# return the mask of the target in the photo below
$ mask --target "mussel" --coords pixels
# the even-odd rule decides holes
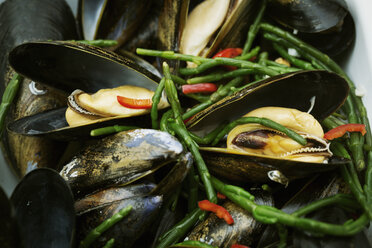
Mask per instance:
[[[300,111],[305,112],[309,110],[313,118],[305,120],[306,125],[312,126],[315,120],[321,121],[341,106],[345,100],[349,90],[346,81],[338,75],[324,71],[301,71],[292,73],[280,75],[263,80],[225,98],[193,117],[188,123],[190,130],[202,135],[224,122],[230,122],[253,110],[270,106],[275,108],[262,108],[268,110],[264,116],[256,110],[252,112],[251,116],[262,117],[278,116],[276,111],[285,108],[297,109],[294,112]],[[263,128],[247,128],[248,136],[241,134],[239,125],[228,138],[228,144],[221,147],[200,147],[211,172],[229,179],[242,182],[264,182],[272,180],[286,184],[292,179],[304,177],[312,173],[330,170],[345,162],[344,160],[322,152],[322,156],[329,157],[327,163],[323,163],[323,159],[316,161],[313,156],[308,157],[307,161],[298,159],[277,157],[243,152],[230,147],[236,147],[237,143],[252,142],[250,146],[258,146],[266,144],[266,139],[271,131],[266,132],[254,131]],[[317,141],[310,142],[317,145],[321,143],[322,137],[317,137]],[[291,120],[284,116],[283,121]],[[298,118],[290,111],[294,118],[293,120]],[[242,140],[237,142],[239,135]],[[322,131],[316,135],[322,136]],[[311,148],[305,148],[306,153]],[[319,122],[316,126],[321,129]],[[325,144],[326,151],[329,145]],[[295,122],[290,124],[297,125]]]
[[[16,218],[18,223],[21,247],[72,247],[74,243],[75,221],[75,213],[73,201],[73,196],[70,189],[67,184],[58,173],[53,170],[45,168],[36,169],[26,175],[18,185],[12,194],[11,201],[14,207]]]
[[[1,187],[0,188],[0,217],[3,223],[0,228],[0,242],[4,248],[8,248],[17,247],[20,245],[18,228],[16,219],[14,207]]]
[[[26,3],[21,0],[15,0],[2,2],[0,10],[0,79],[0,89],[1,95],[15,72],[10,68],[8,61],[8,53],[16,46],[28,41],[45,40],[79,39],[78,38],[74,17],[71,10],[65,1],[59,0],[54,1],[42,0],[31,0]],[[23,176],[26,172],[33,168],[40,167],[45,167],[56,164],[66,144],[39,138],[22,136],[14,133],[4,133],[2,140],[2,148],[4,156],[8,163],[19,177]],[[7,123],[23,117],[35,114],[50,109],[63,106],[65,103],[61,96],[62,94],[49,87],[42,86],[36,81],[28,80],[24,79],[21,83],[20,89],[14,104],[10,110],[5,123]]]
[[[331,57],[340,59],[342,54],[350,47],[355,39],[355,27],[353,19],[344,0],[324,1],[301,0],[291,1],[271,0],[268,5],[268,14],[285,27],[295,30],[296,35],[301,39],[317,48]]]
[[[316,175],[306,181],[304,186],[294,185],[296,188],[295,193],[284,205],[281,209],[287,213],[291,213],[312,202],[338,194],[350,194],[350,191],[345,182],[337,173],[331,173],[325,174]],[[290,247],[345,247],[371,247],[367,240],[366,232],[361,232],[354,236],[350,237],[318,236],[318,235],[296,229],[288,229],[288,237],[287,246]],[[306,217],[330,223],[334,223],[341,224],[349,218],[357,213],[346,211],[336,205],[333,205],[317,211],[308,215]],[[267,226],[266,230],[263,232],[257,247],[261,248],[266,247],[275,247],[279,239],[277,231],[274,226]],[[284,197],[288,195],[287,190],[277,192],[277,197]]]
[[[241,47],[244,40],[246,32],[252,19],[253,14],[257,7],[258,1],[223,1],[207,0],[209,1],[204,1],[191,10],[182,33],[180,44],[180,52],[185,54],[200,55],[207,57],[210,57],[217,52],[219,48],[237,47]]]
[[[126,185],[152,174],[159,170],[166,165],[174,165],[171,168],[167,167],[166,175],[164,178],[154,190],[156,194],[163,195],[171,192],[180,181],[186,176],[188,169],[191,165],[192,161],[190,154],[185,152],[181,144],[172,136],[164,132],[148,129],[138,129],[130,131],[121,132],[97,141],[90,145],[88,145],[72,158],[63,168],[60,173],[64,179],[68,182],[75,195],[80,195],[84,194],[113,185]]]
[[[130,205],[132,208],[129,215],[108,230],[94,243],[92,247],[102,247],[110,238],[115,238],[115,245],[119,247],[132,247],[132,245],[146,230],[151,224],[159,212],[163,202],[162,196],[148,194],[157,186],[150,183],[145,184],[124,186],[105,189],[89,195],[75,202],[75,208],[77,215],[77,237],[80,241],[94,228],[107,219],[111,217],[121,209]]]
[[[132,60],[104,50],[90,46],[66,42],[35,42],[22,44],[11,51],[9,58],[10,63],[15,70],[21,74],[38,81],[56,88],[70,92],[79,89],[84,92],[96,92],[102,89],[111,89],[116,87],[125,85],[144,88],[146,91],[150,90],[154,92],[160,79],[150,72],[138,65]],[[135,125],[144,126],[146,122],[146,116],[138,116],[127,118],[128,114],[120,116],[101,115],[101,118],[88,123],[80,124],[73,127],[68,127],[65,117],[66,108],[62,108],[21,119],[8,126],[10,130],[17,133],[29,135],[47,135],[53,138],[68,140],[84,136],[89,136],[90,130],[98,127],[122,123],[129,125]],[[110,94],[113,96],[107,101],[115,101],[118,106],[115,94],[116,90],[112,90]],[[128,115],[130,116],[148,113],[148,109],[139,113]],[[163,95],[163,107],[168,106]],[[102,96],[100,93],[96,93],[95,98]],[[73,101],[77,98],[72,96]]]
[[[230,214],[234,220],[234,224],[229,225],[223,220],[218,218],[215,214],[211,213],[208,218],[195,227],[186,238],[189,240],[198,240],[209,244],[215,247],[224,248],[228,248],[235,244],[245,245],[253,248],[257,242],[261,232],[265,229],[265,225],[255,220],[249,212],[230,201],[226,201],[222,205]],[[255,200],[257,204],[272,206],[274,205],[272,195],[267,192],[263,192],[262,190],[254,190]]]
[[[170,50],[188,54],[198,55],[210,57],[221,49],[229,47],[242,47],[250,23],[252,22],[254,14],[258,6],[259,2],[250,0],[244,1],[220,1],[210,0],[201,2],[179,1],[171,1],[165,0],[163,8],[159,20],[158,37],[159,41],[158,48],[162,50]],[[175,61],[167,61],[170,65],[171,69],[175,69],[173,73],[178,73],[177,67],[179,66],[179,62]]]
[[[117,47],[121,46],[132,38],[142,22],[146,17],[152,2],[151,0],[142,1],[114,0],[97,0],[93,1],[85,0],[80,0],[79,3],[78,18],[81,29],[85,39],[89,40],[100,39],[109,39],[118,41]]]

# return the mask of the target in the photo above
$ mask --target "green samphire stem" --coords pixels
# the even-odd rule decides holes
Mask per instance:
[[[86,248],[88,247],[104,232],[120,221],[126,216],[129,214],[132,209],[132,206],[128,206],[122,209],[117,213],[115,214],[110,218],[101,223],[101,224],[92,230],[80,243],[79,248]]]

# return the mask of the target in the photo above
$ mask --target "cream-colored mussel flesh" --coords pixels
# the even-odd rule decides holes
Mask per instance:
[[[248,124],[240,125],[231,130],[227,139],[227,148],[249,154],[267,156],[306,162],[325,163],[332,154],[329,149],[329,143],[323,139],[324,132],[319,122],[310,114],[295,109],[278,107],[263,107],[252,111],[245,115],[245,117],[257,117],[270,119],[296,132],[307,139],[307,144],[303,146],[284,134],[266,127],[259,124]]]
[[[109,117],[114,117],[118,116],[123,117],[136,116],[149,113],[151,109],[141,108],[131,108],[122,106],[117,99],[117,95],[136,100],[141,100],[152,99],[154,92],[148,89],[141,87],[130,85],[124,85],[110,89],[102,89],[93,94],[89,94],[79,90],[75,90],[68,98],[68,108],[65,115],[67,123],[71,126],[83,125],[102,118]],[[163,95],[158,105],[159,110],[160,109],[167,107],[168,103],[165,96]]]

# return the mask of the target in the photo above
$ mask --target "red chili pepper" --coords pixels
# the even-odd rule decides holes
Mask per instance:
[[[238,48],[227,48],[215,54],[212,58],[221,57],[233,58],[242,54],[243,50],[244,49]],[[238,68],[234,66],[223,66],[229,70],[235,70]]]
[[[194,84],[182,85],[182,91],[184,94],[199,93],[211,93],[217,91],[218,88],[216,84],[212,83],[200,83],[198,84]]]
[[[220,57],[224,57],[231,58],[241,55],[243,51],[241,48],[227,48],[223,50],[222,50],[214,55],[213,58]]]
[[[227,197],[219,192],[217,192],[217,198],[220,199],[227,199],[225,198]]]
[[[365,135],[366,131],[365,126],[364,124],[346,124],[337,127],[330,130],[326,133],[324,134],[324,138],[328,140],[332,140],[336,138],[342,137],[346,132],[359,132],[363,135]]]
[[[121,96],[117,96],[117,100],[122,106],[133,109],[150,109],[152,106],[152,100],[150,99],[141,99],[129,98]]]
[[[234,222],[233,218],[231,216],[227,210],[221,206],[218,205],[213,203],[208,200],[198,201],[198,205],[201,210],[214,212],[217,216],[218,217],[225,220],[227,224],[233,224]]]
[[[249,248],[249,246],[241,245],[237,244],[233,244],[233,246],[232,244],[230,248]]]

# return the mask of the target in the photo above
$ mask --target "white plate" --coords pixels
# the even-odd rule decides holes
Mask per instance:
[[[355,22],[357,35],[355,45],[349,59],[347,59],[344,68],[348,74],[355,83],[359,89],[365,90],[366,94],[363,98],[365,105],[367,106],[368,116],[372,116],[372,96],[371,98],[372,87],[372,34],[370,25],[372,25],[372,2],[368,0],[348,0],[348,5]],[[16,184],[17,180],[13,173],[9,169],[3,158],[2,154],[0,154],[0,184],[5,190],[8,195],[10,195]],[[76,12],[77,0],[67,0],[74,10],[75,14]],[[0,0],[1,4],[4,0]]]

